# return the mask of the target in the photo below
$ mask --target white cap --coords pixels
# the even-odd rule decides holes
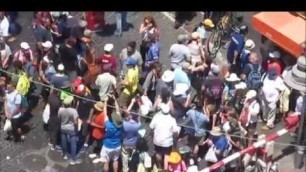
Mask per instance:
[[[269,53],[269,57],[275,59],[280,58],[281,55],[279,51],[274,51]]]
[[[104,47],[104,51],[109,52],[111,52],[113,50],[114,46],[113,44],[106,44]]]
[[[245,44],[245,48],[249,50],[251,50],[255,48],[255,44],[253,40],[249,39],[247,40],[246,40]]]
[[[167,104],[163,103],[160,105],[160,106],[162,113],[167,114],[170,112],[170,108]]]
[[[213,63],[211,63],[210,67],[210,71],[215,74],[218,74],[220,71],[220,67],[217,65]]]
[[[174,92],[173,90],[173,95],[176,96],[185,94],[188,89],[189,89],[189,85],[185,83],[178,83],[179,84],[176,84]]]
[[[161,79],[163,79],[161,80],[167,83],[172,82],[174,79],[174,72],[170,70],[166,70],[163,74]]]
[[[64,65],[63,64],[59,64],[57,68],[59,71],[64,71]]]
[[[48,63],[52,63],[51,59],[50,61],[48,57],[49,56],[44,56],[43,59],[44,62]]]
[[[52,47],[52,43],[49,41],[45,41],[47,42],[43,42],[42,45],[44,48],[48,48],[48,49]]]
[[[30,47],[28,43],[26,42],[21,42],[20,45],[21,48],[24,49],[29,49]]]
[[[246,99],[248,99],[253,98],[257,96],[257,92],[254,90],[249,90],[246,95]]]

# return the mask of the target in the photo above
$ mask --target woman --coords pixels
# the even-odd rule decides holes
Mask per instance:
[[[159,63],[154,63],[151,70],[147,75],[145,81],[143,85],[144,95],[148,96],[152,103],[153,102],[154,102],[156,94],[156,87],[157,83],[161,76],[162,69],[162,65]]]
[[[106,114],[104,113],[106,108],[104,102],[98,102],[94,105],[94,109],[93,116],[92,115],[90,116],[88,121],[87,122],[92,130],[91,131],[91,135],[89,139],[89,145],[91,145],[95,140],[96,144],[96,148],[93,151],[95,152],[89,155],[90,158],[95,158],[100,155],[99,154],[101,150],[103,140],[105,133],[105,122],[107,118]]]
[[[140,27],[139,30],[140,35],[141,33],[142,41],[140,47],[140,51],[143,61],[145,61],[147,52],[149,50],[150,44],[152,41],[152,36],[150,35],[155,35],[155,39],[158,40],[159,38],[159,31],[155,21],[152,16],[148,16],[144,18],[143,22]]]

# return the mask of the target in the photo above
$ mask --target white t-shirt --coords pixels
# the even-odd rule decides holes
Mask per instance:
[[[19,95],[17,90],[16,90],[10,93],[6,92],[5,100],[6,98],[8,112],[12,114],[14,111],[16,107],[16,105],[21,105],[21,101],[22,99],[20,93]],[[20,111],[19,113],[13,116],[12,118],[19,118],[22,114]]]
[[[9,36],[9,22],[7,18],[5,16],[0,22],[0,37],[5,37]]]
[[[250,116],[249,115],[249,120],[252,124],[253,123],[257,122],[258,118],[258,115],[260,111],[260,107],[259,103],[255,100],[249,105],[248,109]]]
[[[166,115],[165,116],[162,112],[158,112],[153,118],[150,124],[150,127],[153,131],[154,129],[153,143],[157,146],[165,147],[169,147],[173,145],[173,134],[176,132],[178,132],[178,127],[176,121],[170,114]]]
[[[103,101],[107,98],[107,94],[112,93],[113,90],[112,85],[116,85],[117,81],[116,83],[116,78],[112,75],[109,73],[104,73],[99,75],[98,74],[97,80],[96,78],[95,84],[100,87],[99,91],[99,95],[102,102]]]
[[[285,83],[284,85],[283,79],[279,76],[274,80],[270,80],[268,77],[268,76],[264,79],[263,84],[264,88],[266,86],[272,86],[272,88],[275,87],[273,88],[281,92],[285,90],[286,88]]]

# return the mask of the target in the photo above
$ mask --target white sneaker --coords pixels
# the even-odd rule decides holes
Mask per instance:
[[[96,164],[102,162],[102,159],[101,158],[97,158],[93,160],[93,163]]]
[[[97,154],[93,153],[91,154],[89,154],[89,158],[92,159],[96,158],[97,156]]]

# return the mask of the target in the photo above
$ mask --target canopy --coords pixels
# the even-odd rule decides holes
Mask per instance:
[[[288,12],[261,12],[253,16],[252,21],[253,28],[263,35],[297,58],[302,54],[302,49],[301,44],[306,41],[306,20],[299,16],[296,16]]]

